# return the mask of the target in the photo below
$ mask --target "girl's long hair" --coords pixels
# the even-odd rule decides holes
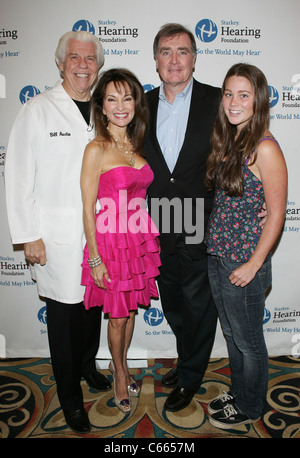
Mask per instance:
[[[143,142],[149,116],[148,108],[143,87],[134,74],[128,70],[123,68],[117,68],[106,71],[102,74],[91,98],[91,109],[94,118],[96,134],[101,136],[110,143],[112,138],[108,129],[107,128],[108,122],[106,117],[103,113],[103,102],[107,85],[112,81],[118,91],[120,87],[128,85],[131,93],[135,101],[135,116],[127,127],[127,134],[133,149],[137,153],[142,154]]]
[[[237,137],[237,127],[229,123],[223,108],[222,101],[220,103],[216,121],[213,129],[211,138],[212,150],[207,160],[207,171],[205,179],[206,186],[211,190],[215,188],[217,174],[218,172],[218,185],[230,196],[242,196],[244,189],[243,171],[242,167],[251,156],[251,164],[255,163],[257,156],[257,146],[259,141],[263,136],[269,125],[269,94],[267,81],[262,71],[252,65],[240,63],[232,66],[225,77],[222,88],[222,94],[224,94],[226,83],[229,77],[234,76],[241,76],[247,78],[253,87],[254,93],[254,104],[252,117]]]

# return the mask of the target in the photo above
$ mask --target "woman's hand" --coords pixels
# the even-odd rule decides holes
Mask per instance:
[[[107,289],[104,283],[104,277],[107,282],[110,282],[110,280],[107,269],[104,263],[102,262],[99,266],[93,267],[91,269],[91,275],[96,285],[97,286],[104,289]]]

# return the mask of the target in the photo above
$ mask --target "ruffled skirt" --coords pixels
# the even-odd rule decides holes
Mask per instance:
[[[96,306],[103,306],[103,312],[109,314],[113,318],[119,318],[129,316],[129,311],[137,310],[138,305],[149,306],[151,298],[158,298],[158,292],[155,279],[159,274],[159,269],[160,263],[158,232],[153,232],[150,228],[150,224],[153,229],[153,224],[147,213],[149,231],[143,232],[132,233],[128,231],[125,233],[112,233],[108,232],[103,234],[97,233],[97,239],[98,251],[102,260],[105,264],[111,281],[107,282],[104,278],[104,283],[107,289],[100,288],[96,286],[90,272],[88,261],[89,256],[87,244],[84,250],[84,256],[82,266],[82,279],[81,284],[86,286],[84,301],[84,305],[86,309]]]

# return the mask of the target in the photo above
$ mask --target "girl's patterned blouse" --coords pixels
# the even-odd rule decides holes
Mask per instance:
[[[243,166],[244,182],[244,192],[242,196],[238,197],[229,197],[218,185],[218,180],[215,194],[213,207],[209,222],[205,240],[208,249],[208,253],[222,257],[231,262],[244,262],[248,261],[255,249],[261,233],[258,214],[261,209],[265,199],[261,181],[251,172],[247,165]]]

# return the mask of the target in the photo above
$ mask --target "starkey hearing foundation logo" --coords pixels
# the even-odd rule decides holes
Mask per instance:
[[[38,310],[37,317],[39,322],[46,325],[47,323],[47,308],[45,305]]]
[[[271,85],[268,86],[269,92],[269,96],[270,106],[273,110],[271,112],[270,119],[289,120],[300,120],[300,115],[299,111],[300,105],[300,74],[294,74],[291,79],[291,83],[283,84],[279,90],[275,86]]]
[[[291,348],[290,353],[293,357],[300,357],[300,327],[299,323],[300,319],[300,310],[296,310],[292,307],[282,306],[274,307],[274,310],[270,311],[269,309],[265,308],[264,313],[263,326],[264,324],[264,333],[272,335],[276,335],[278,339],[280,335],[285,336],[290,335]],[[288,342],[287,338],[284,337],[286,342]]]
[[[276,88],[272,86],[268,86],[269,94],[269,100],[270,106],[271,108],[275,106],[278,102],[279,98],[279,94],[277,89]]]
[[[20,91],[19,98],[21,103],[24,104],[30,99],[34,97],[41,92],[40,91],[40,90],[34,86],[32,85],[27,85]]]
[[[156,307],[151,306],[148,310],[145,311],[143,316],[145,324],[149,327],[145,331],[145,336],[150,337],[154,336],[156,338],[161,338],[173,335],[173,331],[169,327],[164,319],[164,315],[161,309]]]
[[[95,28],[93,24],[90,21],[82,19],[80,20],[78,20],[73,26],[72,31],[86,31],[90,33],[95,34]]]
[[[136,39],[139,35],[139,29],[135,27],[123,25],[118,25],[116,20],[104,19],[99,19],[97,23],[97,28],[91,21],[84,19],[79,19],[73,26],[72,31],[78,31],[82,30],[87,31],[99,37],[100,42],[114,42],[112,43],[123,42],[121,43],[127,42],[131,38]]]
[[[13,277],[24,276],[27,270],[28,272],[29,268],[29,267],[27,263],[23,261],[17,261],[14,257],[6,256],[0,256],[0,272],[1,276],[8,276]],[[19,286],[23,283],[22,282],[12,281],[13,286]],[[0,282],[1,286],[10,286],[10,281],[7,281],[5,285],[3,285],[3,282]],[[26,283],[28,282],[23,282]]]
[[[250,39],[254,39],[257,40],[261,38],[261,29],[257,28],[250,27],[247,25],[242,27],[239,20],[221,20],[219,26],[212,20],[207,18],[203,18],[197,23],[195,27],[195,34],[199,40],[205,43],[209,43],[215,40],[219,36],[221,42],[228,43],[249,43]]]
[[[198,38],[203,42],[207,43],[212,41],[215,40],[218,34],[218,29],[216,25],[212,20],[208,19],[201,19],[197,24],[195,28],[195,33]]]
[[[159,309],[155,307],[150,307],[149,309],[145,311],[144,316],[144,320],[146,324],[152,327],[154,326],[155,327],[159,325],[163,322],[164,318],[163,312]]]

